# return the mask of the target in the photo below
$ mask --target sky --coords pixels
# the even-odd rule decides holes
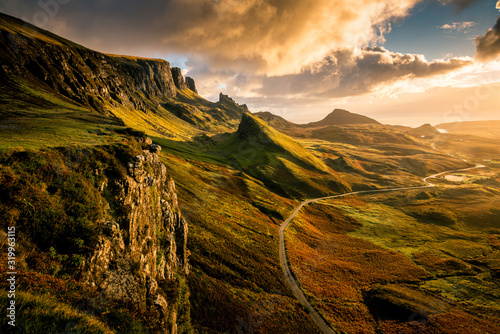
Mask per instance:
[[[297,123],[316,122],[337,107],[372,117],[384,123],[414,126],[460,121],[500,119],[500,0],[318,0],[312,1],[290,0],[118,0],[0,0],[0,11],[17,17],[95,50],[109,53],[166,59],[195,80],[200,95],[215,102],[220,91],[239,102],[247,104],[251,111],[269,111]]]

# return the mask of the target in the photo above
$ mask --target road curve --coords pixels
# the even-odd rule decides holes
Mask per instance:
[[[288,284],[293,293],[299,301],[309,312],[312,319],[324,334],[335,334],[337,333],[320,315],[309,302],[294,277],[288,263],[286,252],[284,233],[285,230],[303,206],[315,202],[327,199],[337,198],[351,195],[371,193],[386,192],[434,187],[436,186],[427,180],[447,173],[465,171],[472,169],[485,167],[481,165],[477,165],[474,167],[456,170],[446,171],[425,177],[422,181],[428,185],[422,186],[404,187],[357,191],[348,193],[312,199],[304,201],[297,206],[289,217],[280,225],[279,232],[279,249],[281,266]]]

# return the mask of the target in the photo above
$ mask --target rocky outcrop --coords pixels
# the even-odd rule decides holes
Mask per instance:
[[[57,92],[78,103],[105,114],[107,106],[115,106],[120,105],[146,111],[152,98],[168,98],[176,96],[177,89],[183,89],[187,88],[179,68],[173,71],[166,60],[107,55],[88,49],[24,22],[0,13],[0,43],[1,47],[0,58],[1,65],[0,74],[5,77],[16,75],[37,83]]]
[[[174,83],[177,89],[183,90],[189,88],[184,80],[181,69],[177,67],[172,67],[171,72],[172,70],[172,75]]]
[[[104,205],[108,219],[104,222],[105,232],[99,237],[98,244],[94,252],[84,263],[84,281],[98,288],[107,298],[120,300],[133,303],[143,310],[147,308],[155,310],[165,333],[176,333],[177,301],[180,296],[167,295],[165,287],[176,286],[179,277],[187,275],[189,271],[187,245],[188,226],[179,209],[174,181],[168,178],[166,166],[161,162],[157,153],[162,148],[158,145],[151,144],[151,139],[141,139],[145,150],[127,165],[127,175],[123,178],[109,179],[99,187],[110,201]]]
[[[220,93],[219,96],[219,100],[216,104],[217,107],[226,111],[226,112],[230,117],[237,118],[241,119],[242,115],[247,112],[249,112],[248,107],[244,104],[239,104],[235,102],[232,98],[227,95]]]
[[[195,82],[193,78],[189,77],[186,76],[185,80],[188,88],[192,91],[196,93],[198,93],[197,89],[196,88]]]

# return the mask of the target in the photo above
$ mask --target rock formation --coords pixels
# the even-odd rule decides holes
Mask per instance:
[[[174,82],[175,85],[177,89],[183,90],[189,88],[184,80],[181,69],[177,67],[172,67],[172,69],[171,69]]]
[[[98,246],[92,255],[85,261],[83,273],[85,282],[97,287],[107,298],[120,300],[133,303],[141,309],[152,308],[156,310],[160,322],[166,333],[176,333],[178,306],[175,301],[181,296],[168,296],[162,287],[175,286],[178,277],[187,275],[189,271],[187,253],[187,239],[188,227],[179,210],[174,181],[168,178],[165,164],[160,162],[157,152],[162,148],[158,145],[151,144],[151,139],[142,139],[144,149],[141,155],[135,156],[135,161],[128,162],[126,178],[109,179],[99,187],[102,193],[113,199],[111,203],[104,203],[107,219],[104,223],[105,233],[99,237]]]
[[[197,91],[194,79],[193,79],[190,77],[186,77],[185,80],[188,88],[194,92],[197,93],[199,92]]]

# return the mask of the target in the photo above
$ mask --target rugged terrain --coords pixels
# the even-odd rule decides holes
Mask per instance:
[[[498,285],[496,236],[499,147],[494,140],[457,134],[438,134],[429,126],[413,129],[383,125],[370,118],[336,109],[322,121],[299,125],[269,113],[253,113],[221,92],[217,103],[199,97],[194,79],[183,77],[180,69],[170,67],[168,61],[102,54],[5,15],[0,15],[0,72],[0,205],[2,232],[15,225],[18,239],[18,300],[20,307],[18,322],[26,332],[157,333],[315,333],[319,331],[290,291],[280,267],[278,228],[301,200],[358,190],[421,185],[424,176],[446,170],[470,167],[476,162],[486,164],[485,175],[467,176],[471,183],[442,180],[439,190],[323,203],[305,209],[286,235],[289,261],[307,296],[325,319],[344,332],[419,331],[424,318],[435,333],[452,323],[462,329],[479,324],[484,331],[496,331],[494,319],[486,319],[496,311]],[[465,294],[450,297],[449,290],[463,285]],[[472,215],[463,206],[464,201],[474,203]],[[426,308],[422,300],[433,300],[438,307]],[[393,319],[382,311],[394,309],[398,316]],[[488,297],[469,297],[482,290]]]

